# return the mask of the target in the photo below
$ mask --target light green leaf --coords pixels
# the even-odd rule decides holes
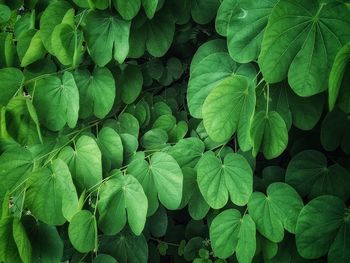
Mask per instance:
[[[21,263],[23,262],[20,255],[16,244],[14,239],[13,226],[14,218],[12,217],[5,217],[0,220],[0,261],[2,262]]]
[[[78,207],[78,199],[76,190],[73,183],[71,175],[67,166],[62,160],[57,159],[48,167],[40,169],[30,174],[29,183],[28,182],[29,187],[26,193],[26,202],[31,212],[35,217],[44,222],[51,225],[62,225],[66,220],[70,220],[77,211]]]
[[[303,203],[302,200],[296,191],[290,186],[284,183],[279,182],[270,184],[267,190],[267,196],[260,192],[254,192],[251,197],[248,203],[248,210],[256,225],[259,232],[265,237],[271,241],[276,243],[282,241],[284,236],[284,229],[292,233],[295,233],[295,228],[300,211],[303,207]]]
[[[222,80],[208,95],[204,102],[202,110],[204,126],[210,138],[217,142],[223,142],[229,140],[234,133],[238,132],[238,141],[241,148],[245,151],[250,149],[252,144],[249,134],[251,121],[254,113],[256,101],[255,96],[255,90],[252,82],[248,78],[237,75]]]
[[[0,32],[0,65],[2,68],[9,67],[13,66],[15,57],[16,49],[14,42],[13,35],[12,33],[6,32]]]
[[[334,164],[328,167],[327,166],[327,158],[320,152],[313,150],[307,150],[297,154],[289,163],[286,174],[286,182],[292,186],[303,196],[309,195],[310,199],[322,195],[330,194],[337,196],[345,201],[350,197],[350,173],[344,168],[338,164]]]
[[[143,76],[138,66],[134,65],[127,65],[125,69],[122,72],[121,76],[117,80],[117,85],[119,90],[120,88],[121,92],[121,97],[122,101],[126,104],[131,104],[137,99],[141,92],[143,84]]]
[[[13,221],[13,238],[17,246],[18,252],[21,259],[23,263],[31,263],[32,261],[32,248],[25,229],[21,222],[18,218],[14,218]]]
[[[52,33],[51,44],[52,50],[54,54],[63,65],[71,65],[76,66],[79,62],[81,58],[83,49],[82,45],[83,39],[83,35],[81,31],[79,31],[73,26],[67,23],[58,24],[54,29]]]
[[[41,16],[40,21],[40,37],[42,41],[44,46],[49,53],[54,54],[54,52],[52,48],[52,43],[51,38],[54,30],[57,25],[61,24],[68,10],[72,8],[72,7],[68,2],[64,1],[59,1],[55,2],[52,2],[45,10]]]
[[[250,166],[246,159],[240,155],[231,153],[226,156],[223,162],[215,156],[213,152],[209,151],[202,156],[198,163],[197,173],[197,177],[199,188],[204,198],[211,207],[215,209],[219,209],[226,205],[229,196],[233,203],[241,206],[247,204],[249,198],[252,192],[253,176]]]
[[[251,125],[251,136],[253,143],[253,155],[256,156],[260,149],[264,154],[265,158],[272,159],[278,157],[286,149],[288,142],[288,131],[285,123],[281,116],[275,111],[271,111],[267,114],[263,111],[259,111],[254,117],[253,121]]]
[[[69,239],[75,249],[82,253],[86,253],[96,248],[97,242],[97,228],[96,219],[94,215],[89,211],[85,210],[82,210],[74,215],[69,225],[68,230]]]
[[[1,4],[0,5],[0,24],[6,23],[10,18],[11,16],[11,10],[7,5]]]
[[[40,31],[34,30],[36,29],[32,29],[27,31],[20,35],[20,36],[17,43],[17,52],[21,61],[21,67],[25,67],[34,62],[43,58],[46,53],[46,51],[43,45],[42,41],[40,37]]]
[[[332,253],[334,253],[334,249],[340,249],[346,244],[340,244],[337,235],[342,226],[349,227],[346,226],[349,215],[342,200],[333,196],[325,195],[312,200],[301,210],[296,227],[296,243],[298,251],[302,257],[309,259],[318,258],[326,254],[331,246],[332,244]],[[335,259],[333,256],[333,261],[327,261],[332,263],[339,262],[345,262],[348,260],[340,261],[342,257]],[[345,231],[341,235],[347,234]]]
[[[111,110],[113,106],[116,94],[115,82],[112,74],[108,68],[104,68],[96,67],[92,73],[87,70],[79,70],[74,72],[74,76],[80,95],[80,106],[79,113],[81,118],[85,118],[90,117],[93,113],[96,117],[100,118],[104,118]]]
[[[114,16],[108,12],[96,11],[90,12],[86,18],[85,36],[89,52],[92,58],[97,65],[101,67],[105,66],[113,57],[118,63],[123,63],[129,52],[129,44],[130,22],[121,19],[116,16]]]
[[[219,8],[217,14],[215,21],[215,28],[218,34],[222,36],[227,36],[227,31],[230,20],[232,16],[236,13],[237,13],[238,8],[238,4],[242,4],[237,0],[223,0],[221,3]]]
[[[350,25],[350,17],[347,9],[343,3],[338,3],[334,2],[327,4],[323,3],[319,0],[303,1],[281,0],[275,7],[269,19],[267,27],[263,39],[261,51],[259,58],[259,65],[265,80],[270,83],[275,83],[282,80],[288,76],[288,81],[294,91],[300,96],[310,96],[321,92],[327,89],[329,73],[338,50],[346,43],[350,40],[350,33],[346,30]]]
[[[115,130],[120,134],[127,133],[137,138],[139,137],[139,133],[140,127],[138,120],[135,116],[129,113],[125,112],[120,115],[119,116],[117,121],[113,120],[108,120],[105,124],[105,126],[111,127]]]
[[[246,63],[254,60],[259,56],[262,41],[265,30],[271,11],[278,1],[279,0],[264,0],[260,1],[248,0],[240,0],[238,3],[238,8],[232,6],[233,11],[228,22],[227,31],[227,42],[229,53],[234,60],[241,63]]]
[[[159,0],[142,0],[142,4],[146,14],[149,19],[151,19],[153,18],[158,6]]]
[[[151,158],[149,169],[152,174],[155,185],[157,189],[160,202],[168,209],[173,210],[179,207],[182,199],[183,175],[181,170],[178,164],[175,159],[168,154],[161,152],[156,152]]]
[[[2,68],[4,69],[0,69],[0,94],[1,92],[0,101],[0,107],[5,106],[22,86],[24,81],[24,76],[22,72],[19,69],[15,68]]]
[[[153,124],[152,129],[161,129],[169,133],[175,126],[176,124],[176,119],[173,115],[167,114],[166,114],[158,117]]]
[[[168,136],[166,132],[167,131],[157,128],[156,129],[152,129],[146,132],[142,138],[141,139],[141,144],[145,149],[154,150],[161,149],[165,147],[168,140]]]
[[[87,135],[82,135],[75,144],[75,150],[69,146],[63,148],[58,157],[66,162],[72,174],[74,180],[81,190],[90,188],[94,186],[99,183],[102,179],[102,169],[101,152],[95,140]]]
[[[66,71],[63,75],[62,79],[56,76],[51,76],[41,79],[36,82],[35,90],[31,91],[34,93],[33,103],[37,111],[40,122],[49,129],[55,131],[62,129],[65,125],[67,123],[70,128],[75,128],[78,119],[79,103],[79,93],[72,74]]]
[[[130,0],[126,1],[122,0],[113,0],[113,4],[116,9],[122,17],[126,20],[130,20],[136,16],[139,11],[141,7],[141,0]]]
[[[350,42],[349,42],[343,46],[338,52],[336,56],[330,73],[329,80],[329,85],[328,89],[329,99],[328,98],[329,108],[331,112],[333,110],[338,97],[339,92],[346,68],[350,58]]]
[[[129,226],[136,235],[140,235],[142,232],[145,224],[148,206],[147,203],[147,198],[140,183],[131,175],[114,174],[112,178],[105,183],[101,188],[100,199],[98,203],[98,209],[100,216],[99,225],[105,234],[113,235],[121,231],[124,227],[126,223],[126,217],[127,217]]]
[[[188,107],[192,116],[196,118],[202,118],[202,107],[206,98],[212,90],[218,86],[221,82],[227,78],[233,78],[233,75],[237,74],[249,77],[252,79],[256,76],[255,68],[249,64],[243,65],[239,65],[234,61],[231,58],[227,52],[217,52],[212,54],[211,54],[202,59],[198,58],[199,62],[191,66],[191,73],[188,85],[187,96]],[[209,46],[207,50],[210,50]]]
[[[98,137],[97,142],[101,151],[104,168],[108,170],[111,168],[118,168],[122,166],[123,160],[123,145],[121,139],[119,135],[116,131],[111,128],[107,127],[103,127],[98,134]]]

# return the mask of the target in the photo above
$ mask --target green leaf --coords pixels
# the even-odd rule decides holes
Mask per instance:
[[[153,18],[158,6],[159,0],[142,0],[142,4],[146,14],[149,19],[151,19]]]
[[[23,262],[20,255],[16,244],[14,239],[13,226],[14,218],[12,217],[6,217],[0,220],[0,261],[5,262],[21,263]]]
[[[260,149],[263,152],[266,159],[272,159],[277,157],[283,153],[287,146],[288,142],[288,131],[285,123],[281,116],[275,111],[270,111],[267,115],[264,111],[260,111],[255,115],[251,125],[251,136],[253,143],[253,155],[256,156]]]
[[[139,133],[140,127],[138,120],[135,116],[129,113],[125,112],[120,115],[119,116],[117,121],[111,121],[111,120],[106,122],[105,125],[106,126],[113,128],[115,130],[120,134],[127,133],[137,138],[139,137]]]
[[[140,235],[142,232],[145,224],[148,206],[147,203],[147,198],[140,183],[131,175],[114,174],[112,178],[105,183],[101,188],[100,199],[98,203],[98,209],[100,216],[99,225],[105,234],[111,235],[120,232],[124,227],[126,223],[126,217],[127,217],[129,226],[136,235]]]
[[[31,153],[26,149],[17,147],[6,151],[0,156],[0,178],[1,182],[0,191],[0,200],[5,196],[6,191],[11,191],[18,187],[28,178],[28,174],[32,171],[33,167],[33,158]]]
[[[111,255],[116,258],[118,262],[123,263],[147,263],[148,257],[148,245],[144,235],[137,236],[133,234],[130,230],[126,229],[117,235],[113,236],[103,236],[101,242],[100,251],[107,254]]]
[[[163,206],[159,206],[159,207],[156,212],[156,213],[151,216],[148,221],[151,234],[155,237],[160,237],[165,236],[168,226],[168,219],[167,212]]]
[[[261,52],[259,58],[259,64],[265,80],[270,83],[275,83],[282,80],[288,76],[288,81],[294,91],[300,96],[310,96],[324,91],[327,87],[329,74],[338,50],[346,43],[350,40],[350,33],[344,29],[350,27],[350,19],[347,8],[341,3],[337,3],[333,2],[328,4],[323,3],[319,0],[303,1],[281,0],[275,7],[269,19],[262,43]]]
[[[111,128],[107,127],[103,127],[98,134],[98,137],[97,142],[99,147],[101,151],[103,163],[105,168],[108,170],[111,168],[118,168],[122,166],[123,160],[123,145],[121,139],[119,135],[116,131]]]
[[[227,42],[229,53],[234,60],[241,63],[246,63],[254,60],[259,56],[262,41],[265,30],[271,11],[278,1],[276,0],[267,0],[259,1],[249,0],[247,1],[239,1],[239,8],[229,7],[234,10],[228,20],[227,33]]]
[[[247,214],[242,217],[240,212],[234,209],[230,209],[222,212],[214,218],[210,227],[210,239],[215,255],[220,258],[229,258],[236,250],[236,255],[239,263],[247,263],[251,262],[256,250],[256,233],[255,224],[251,217]]]
[[[204,102],[202,110],[204,126],[210,138],[217,142],[223,142],[229,140],[234,133],[238,132],[238,141],[241,148],[245,151],[251,148],[251,142],[249,134],[251,121],[255,110],[255,90],[252,82],[245,77],[237,75],[232,77],[229,77],[219,83],[208,95]]]
[[[182,197],[183,175],[181,170],[178,164],[173,157],[168,154],[161,152],[156,152],[151,158],[149,169],[153,177],[154,182],[157,189],[158,194],[160,202],[168,209],[173,210],[179,207]]]
[[[137,99],[141,92],[143,84],[143,78],[142,73],[137,65],[127,65],[125,69],[122,72],[121,76],[117,80],[117,85],[119,90],[120,88],[121,92],[121,97],[122,101],[126,104],[131,104]]]
[[[11,16],[11,9],[6,5],[0,4],[0,24],[6,23],[10,18]]]
[[[25,227],[32,246],[32,262],[36,262],[55,263],[59,262],[62,258],[63,254],[63,243],[57,231],[56,227],[47,225],[39,221],[37,221],[31,216],[25,216],[22,221]]]
[[[67,23],[58,24],[54,29],[52,33],[51,44],[52,50],[54,54],[62,64],[67,66],[70,65],[76,66],[78,64],[83,52],[82,53],[83,47],[82,49],[83,36],[82,32],[77,30],[75,27]]]
[[[37,111],[40,122],[49,129],[55,131],[62,129],[65,125],[67,123],[70,128],[75,128],[78,119],[79,103],[79,93],[72,74],[66,71],[63,75],[62,79],[56,76],[51,76],[41,79],[36,82],[35,90],[32,91],[34,95],[33,103]]]
[[[80,95],[80,104],[79,115],[81,118],[85,118],[90,117],[93,113],[96,117],[100,118],[104,118],[111,110],[113,106],[116,95],[115,81],[112,74],[108,68],[104,68],[96,67],[92,73],[87,70],[79,70],[74,72],[74,76]]]
[[[286,182],[292,186],[303,196],[309,195],[310,199],[322,195],[330,194],[337,196],[345,201],[350,197],[350,174],[348,171],[338,164],[334,164],[328,167],[327,166],[327,158],[320,152],[313,150],[308,150],[299,153],[293,157],[288,166],[286,174]]]
[[[270,184],[267,190],[267,196],[260,192],[254,192],[251,197],[248,203],[248,210],[256,225],[258,231],[265,237],[271,241],[276,243],[282,241],[284,236],[284,229],[292,233],[295,233],[295,228],[300,211],[303,207],[303,203],[302,200],[296,191],[290,186],[284,183],[279,182]]]
[[[2,68],[4,69],[0,69],[0,91],[1,95],[0,100],[0,107],[5,106],[17,92],[22,87],[24,80],[24,76],[22,72],[19,69],[15,68]]]
[[[88,50],[92,58],[97,65],[101,67],[105,66],[113,57],[118,63],[122,64],[129,52],[129,44],[130,22],[121,19],[117,16],[114,16],[108,12],[96,11],[92,11],[87,15],[86,20],[85,36],[88,47]]]
[[[32,248],[25,229],[21,222],[18,218],[14,218],[13,221],[13,238],[17,246],[19,255],[23,263],[31,263],[32,261]]]
[[[330,112],[331,111],[333,110],[339,94],[339,92],[346,68],[350,58],[350,42],[349,42],[343,46],[338,52],[334,60],[334,61],[330,74],[329,79],[329,83],[328,92],[329,96],[328,100]]]
[[[210,22],[215,16],[217,12],[217,10],[220,4],[219,0],[191,0],[191,11],[192,17],[195,22],[199,24],[206,24]]]
[[[141,0],[131,0],[127,1],[121,0],[113,0],[113,4],[116,9],[122,17],[126,20],[130,20],[136,16],[139,11],[141,7]]]
[[[61,24],[68,10],[72,7],[68,2],[64,1],[57,1],[59,2],[54,2],[49,5],[45,10],[41,16],[40,21],[40,37],[42,41],[45,48],[49,53],[54,54],[54,51],[53,51],[51,38],[54,30],[57,25]]]
[[[234,61],[231,58],[228,53],[220,51],[211,54],[202,59],[198,58],[199,63],[191,66],[192,73],[189,80],[187,94],[187,100],[189,109],[192,116],[196,118],[202,118],[202,107],[206,98],[212,90],[218,86],[221,82],[227,78],[230,79],[236,74],[246,76],[252,79],[256,76],[255,69],[251,64],[239,65]],[[208,47],[209,51],[210,47]]]
[[[204,198],[211,207],[215,209],[219,209],[226,205],[229,195],[231,200],[234,204],[242,206],[248,203],[248,200],[252,192],[253,176],[250,166],[246,159],[240,155],[231,153],[226,156],[223,162],[215,156],[213,152],[209,151],[203,155],[198,164],[197,173],[197,177],[199,188]]]
[[[14,42],[13,35],[12,33],[4,32],[0,32],[0,65],[2,68],[9,67],[13,66],[15,57],[15,52],[16,54]]]
[[[30,174],[29,183],[28,182],[29,187],[26,193],[26,202],[32,214],[40,220],[48,224],[55,225],[62,225],[67,220],[71,220],[72,216],[77,212],[78,206],[78,199],[76,190],[73,183],[71,175],[67,166],[62,160],[57,159],[48,167],[40,169]]]
[[[18,40],[17,47],[17,52],[21,61],[21,67],[25,67],[34,62],[43,58],[46,53],[46,51],[43,45],[42,41],[40,37],[40,31],[34,30],[36,29],[31,29],[21,34]]]
[[[118,263],[113,257],[106,254],[100,254],[94,259],[93,263]]]
[[[97,228],[96,219],[94,215],[89,211],[85,210],[81,210],[73,216],[68,229],[69,239],[76,250],[82,253],[86,253],[96,248],[97,242]]]
[[[345,206],[342,200],[333,196],[325,195],[312,200],[301,210],[296,227],[296,243],[298,251],[302,257],[309,259],[318,258],[326,254],[331,247],[332,254],[339,249],[345,249],[345,243],[339,244],[339,236],[336,234],[347,235],[346,231],[345,231],[349,224],[347,220],[348,214],[346,214]],[[330,253],[329,262],[333,263],[338,262],[346,262],[343,257],[338,254],[340,257],[336,258]],[[345,232],[338,232],[342,229]]]
[[[141,137],[141,142],[142,146],[146,149],[153,150],[161,149],[165,147],[168,140],[168,137],[167,132],[161,129],[157,128],[156,129],[152,129],[146,132],[142,138]]]
[[[220,5],[217,14],[215,21],[215,26],[216,32],[222,36],[227,36],[227,31],[230,20],[233,15],[233,14],[237,13],[238,15],[237,9],[238,11],[238,4],[240,4],[238,0],[223,0]]]
[[[85,189],[89,189],[97,184],[102,181],[102,169],[101,152],[95,140],[89,136],[82,135],[77,141],[74,149],[69,146],[63,148],[58,157],[63,160],[67,163],[70,171],[74,180],[81,190]]]

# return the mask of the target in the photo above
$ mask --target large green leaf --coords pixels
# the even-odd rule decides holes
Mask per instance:
[[[250,127],[254,112],[256,103],[255,94],[255,88],[252,81],[246,77],[237,75],[235,76],[226,78],[217,85],[209,94],[205,100],[203,106],[202,111],[204,126],[210,138],[218,142],[228,141],[234,133],[237,132],[239,145],[245,151],[249,150],[252,144],[250,137]]]
[[[281,116],[277,112],[273,111],[269,111],[267,115],[265,111],[260,111],[255,115],[251,125],[251,136],[253,143],[253,155],[256,156],[260,149],[264,154],[267,159],[272,159],[278,157],[286,149],[288,142],[288,131],[285,123]]]
[[[16,244],[18,249],[19,255],[23,263],[31,263],[32,261],[32,248],[25,229],[21,222],[19,218],[14,218],[13,221],[13,238]]]
[[[241,0],[237,2],[239,8],[231,6],[232,12],[228,20],[227,33],[227,41],[229,53],[234,60],[241,63],[249,62],[256,59],[259,55],[262,41],[265,30],[271,11],[278,1],[279,0],[264,0],[260,1],[248,0]]]
[[[346,208],[342,200],[333,196],[325,195],[312,200],[302,209],[296,227],[296,243],[298,251],[302,257],[310,259],[314,258],[318,258],[326,254],[330,249],[328,256],[328,262],[332,263],[339,262],[343,263],[348,262],[348,246],[348,233],[347,233],[349,226],[349,212]]]
[[[113,58],[122,64],[129,52],[129,44],[130,22],[121,19],[117,16],[110,14],[112,13],[101,11],[92,11],[87,15],[86,22],[85,35],[89,52],[92,58],[98,66],[103,67]]]
[[[220,4],[220,0],[191,0],[191,14],[194,21],[199,24],[206,24],[210,22],[215,16],[217,12],[217,10]]]
[[[40,122],[48,128],[54,131],[58,131],[64,127],[66,122],[71,129],[75,127],[78,119],[79,105],[79,92],[72,74],[66,71],[63,75],[62,79],[56,76],[51,76],[41,79],[36,82],[35,88],[32,92],[33,96],[33,103],[37,111]]]
[[[206,98],[212,90],[218,86],[221,82],[227,78],[233,78],[232,75],[237,74],[246,76],[251,78],[255,78],[255,69],[249,64],[243,65],[239,65],[234,61],[231,58],[228,53],[220,51],[208,55],[204,58],[201,58],[199,62],[191,67],[192,72],[189,80],[187,94],[187,100],[189,109],[192,116],[198,118],[202,118],[202,107]]]
[[[92,73],[87,70],[79,70],[74,72],[74,76],[80,95],[80,105],[79,114],[81,118],[85,118],[90,117],[93,113],[96,117],[100,118],[104,118],[111,110],[113,106],[116,94],[115,82],[112,74],[108,68],[104,68],[96,67]]]
[[[34,165],[33,160],[32,154],[26,149],[22,148],[17,148],[6,150],[0,157],[0,178],[1,182],[0,189],[0,199],[2,199],[7,191],[12,191],[21,184],[28,178],[28,174],[32,171]]]
[[[75,148],[68,146],[62,149],[58,157],[63,160],[67,163],[72,174],[73,179],[77,184],[81,190],[90,188],[98,184],[102,179],[102,167],[101,152],[95,140],[87,135],[82,135],[75,144]]]
[[[85,210],[82,210],[74,215],[69,225],[68,232],[69,238],[71,242],[75,249],[82,253],[86,253],[93,250],[97,245],[97,228],[96,219],[94,215],[89,211]]]
[[[130,104],[132,103],[137,99],[141,92],[143,84],[143,78],[142,73],[139,68],[138,66],[133,65],[129,65],[122,71],[121,75],[117,81],[118,89],[122,90],[121,91],[121,97],[122,101],[126,104]]]
[[[236,13],[238,14],[237,10],[238,10],[239,3],[240,4],[238,0],[223,0],[221,3],[219,8],[217,14],[215,21],[215,28],[218,34],[225,37],[227,34],[228,27],[231,17]]]
[[[54,51],[53,51],[51,38],[54,30],[57,25],[61,24],[68,10],[72,7],[68,2],[64,1],[58,1],[56,2],[52,2],[45,10],[41,16],[40,21],[40,37],[46,50],[52,54],[54,54]]]
[[[242,155],[230,153],[231,154],[226,155],[223,162],[218,158],[217,158],[213,152],[209,151],[202,156],[198,163],[197,173],[197,177],[199,188],[204,198],[211,207],[215,209],[219,209],[226,205],[229,196],[234,204],[242,206],[247,203],[252,192],[253,176],[250,166],[246,159]]]
[[[327,158],[320,152],[313,150],[307,150],[300,153],[293,157],[288,166],[286,174],[286,182],[292,186],[303,196],[309,195],[311,198],[327,194],[331,194],[337,196],[345,201],[350,197],[350,173],[344,168],[338,164],[334,164],[328,167],[327,166]]]
[[[251,262],[256,250],[256,233],[255,224],[251,217],[247,214],[242,217],[240,212],[234,209],[230,209],[222,212],[214,218],[210,226],[210,238],[214,253],[220,258],[228,258],[235,252],[239,263],[247,263]]]
[[[121,0],[113,0],[114,7],[116,8],[116,9],[125,20],[130,20],[136,16],[139,11],[141,7],[141,0],[131,0],[127,1]]]
[[[54,29],[52,33],[51,43],[51,47],[54,54],[63,65],[71,65],[74,67],[78,64],[82,54],[83,49],[82,44],[83,40],[83,36],[82,32],[77,30],[78,29],[68,23],[64,23],[57,25]]]
[[[289,83],[294,91],[300,96],[310,96],[321,92],[327,88],[329,73],[338,50],[346,43],[350,40],[350,33],[347,29],[350,25],[350,19],[349,12],[343,3],[333,1],[330,3],[326,4],[319,0],[302,1],[286,0],[281,0],[275,7],[269,19],[267,27],[263,39],[261,51],[259,58],[259,64],[265,80],[270,83],[279,82],[288,76]]]
[[[284,183],[277,182],[278,183],[271,183],[267,189],[267,195],[260,192],[254,192],[251,197],[248,203],[248,210],[256,225],[259,232],[265,237],[271,241],[276,243],[282,241],[284,236],[284,229],[292,233],[295,233],[295,228],[300,211],[303,207],[303,203],[302,200],[296,191],[290,186]]]
[[[346,70],[346,67],[349,61],[350,57],[350,42],[349,42],[341,48],[338,52],[336,56],[330,73],[329,80],[329,100],[328,100],[330,112],[331,111],[333,110],[339,94],[339,92],[344,74]]]
[[[34,62],[43,58],[46,52],[41,39],[40,36],[40,31],[34,30],[36,29],[32,29],[27,31],[20,35],[17,45],[17,52],[21,61],[21,67],[25,67]]]
[[[0,220],[0,261],[3,262],[8,262],[19,263],[23,262],[20,255],[16,244],[14,239],[13,226],[14,218],[12,217],[5,217]]]
[[[100,199],[98,203],[98,209],[100,216],[99,221],[99,225],[103,232],[110,235],[118,233],[124,228],[127,219],[130,227],[136,235],[140,235],[143,230],[145,224],[148,206],[147,203],[147,198],[140,183],[131,175],[124,175],[120,174],[114,174],[112,178],[105,183],[101,188]]]
[[[77,211],[78,207],[78,199],[76,190],[73,183],[71,175],[67,166],[62,160],[57,159],[48,167],[40,169],[30,174],[29,181],[29,187],[26,193],[26,202],[32,214],[45,223],[53,225],[62,225],[66,220],[70,220]]]
[[[0,69],[0,94],[1,92],[0,101],[0,107],[4,106],[8,105],[7,104],[16,93],[20,89],[23,84],[24,80],[24,76],[22,72],[19,69],[15,68],[2,68],[4,69]]]

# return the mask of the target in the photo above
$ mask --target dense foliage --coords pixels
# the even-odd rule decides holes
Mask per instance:
[[[9,263],[91,262],[95,263],[194,262],[236,262],[240,263],[263,262],[273,263],[308,262],[350,263],[350,165],[349,161],[350,147],[350,6],[347,1],[323,0],[25,0],[0,0],[0,248],[0,262]]]

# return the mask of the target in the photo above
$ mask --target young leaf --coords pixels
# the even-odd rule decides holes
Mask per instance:
[[[85,210],[81,210],[73,216],[68,229],[69,238],[71,242],[75,249],[82,253],[86,253],[93,250],[96,246],[97,242],[97,228],[96,219],[94,215],[89,211]]]

